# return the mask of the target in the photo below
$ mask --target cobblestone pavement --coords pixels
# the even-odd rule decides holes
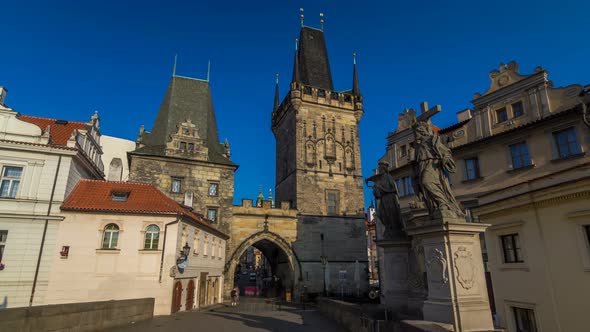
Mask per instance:
[[[158,332],[169,331],[175,332],[196,331],[229,332],[280,331],[331,332],[344,331],[337,324],[322,316],[316,308],[308,307],[303,311],[301,307],[291,306],[277,306],[267,303],[261,299],[247,299],[235,307],[222,306],[208,311],[183,312],[168,316],[159,316],[147,321],[137,323],[127,326],[108,330],[104,332]]]

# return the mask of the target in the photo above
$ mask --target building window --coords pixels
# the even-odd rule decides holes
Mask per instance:
[[[396,184],[398,192],[398,195],[401,197],[409,196],[413,194],[413,191],[411,177],[407,176],[403,177],[396,180]]]
[[[0,186],[0,198],[15,198],[19,188],[20,184],[20,179],[22,174],[23,168],[21,167],[8,166],[4,166],[3,168]]]
[[[510,105],[512,106],[513,116],[515,118],[522,116],[524,113],[523,103],[520,101]]]
[[[400,148],[400,156],[403,157],[407,156],[407,147],[406,145],[402,145]]]
[[[476,179],[480,177],[479,163],[477,157],[473,157],[475,158],[464,159],[465,167],[465,179],[468,180],[472,180]]]
[[[0,263],[2,262],[3,254],[5,246],[7,239],[8,230],[0,230]]]
[[[193,151],[194,153],[194,143],[188,143],[188,151],[192,153]]]
[[[149,225],[146,229],[144,245],[144,249],[149,250],[154,250],[158,249],[159,237],[160,230],[158,226],[151,224],[153,225]]]
[[[119,232],[119,227],[115,224],[108,224],[104,229],[101,249],[116,249],[118,240]]]
[[[178,178],[172,178],[171,187],[171,192],[174,193],[180,193],[182,189],[182,179]]]
[[[208,208],[207,211],[207,217],[211,222],[212,223],[217,223],[218,215],[218,209],[216,208]]]
[[[331,215],[335,215],[339,213],[339,191],[335,190],[331,190],[327,191],[327,213]]]
[[[531,160],[530,158],[527,144],[524,142],[513,144],[509,146],[511,156],[512,164],[513,169],[523,168],[524,167],[531,166]]]
[[[559,131],[553,133],[554,138],[559,158],[565,158],[580,153],[580,147],[577,140],[574,128],[572,127]]]
[[[514,315],[516,331],[519,332],[538,332],[535,320],[534,311],[530,309],[521,308],[517,307],[512,307],[513,313]]]
[[[506,263],[516,263],[523,262],[521,249],[519,239],[519,234],[509,234],[501,236],[502,247],[503,251],[504,261]]]
[[[505,122],[508,118],[506,107],[503,107],[503,108],[496,110],[497,122],[500,123]]]
[[[218,191],[219,183],[215,183],[211,182],[210,184],[209,182],[209,186],[208,195],[211,196],[218,196]]]
[[[187,143],[185,142],[180,142],[180,150],[185,151],[187,150]]]

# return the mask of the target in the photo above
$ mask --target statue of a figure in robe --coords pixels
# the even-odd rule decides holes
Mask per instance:
[[[397,187],[395,181],[388,171],[388,163],[383,161],[379,162],[379,172],[380,176],[379,180],[374,183],[373,187],[373,194],[377,200],[376,216],[381,222],[385,229],[383,238],[387,240],[396,239],[405,239],[405,234],[403,230],[403,223],[401,217],[401,212]]]
[[[415,153],[414,176],[416,188],[416,194],[425,204],[432,219],[439,216],[444,217],[464,218],[464,214],[452,193],[449,182],[448,174],[455,172],[456,166],[451,154],[451,150],[443,144],[439,135],[433,131],[430,121],[416,120],[412,125],[415,139],[414,143]]]

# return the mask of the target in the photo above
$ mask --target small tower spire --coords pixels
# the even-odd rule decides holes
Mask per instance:
[[[269,189],[269,194],[268,199],[271,203],[271,208],[275,208],[275,203],[274,199],[272,195],[272,189]]]
[[[176,52],[174,59],[173,71],[172,75],[173,77],[176,76],[177,59],[178,55]]]
[[[320,23],[321,29],[323,32],[324,28],[324,21],[325,23],[323,16],[324,18],[324,13],[320,13],[319,15],[320,17]]]
[[[211,66],[211,62],[209,59],[208,63],[207,72],[207,76],[206,81],[209,82],[210,80],[210,72]]]
[[[296,47],[295,51],[294,62],[293,72],[292,83],[296,83],[300,82],[299,67],[299,51],[297,45],[298,47],[298,39],[295,39],[296,44],[295,42]]]
[[[354,96],[359,96],[361,95],[360,90],[360,86],[359,86],[357,70],[356,63],[356,58],[357,54],[355,53],[353,53],[353,83],[352,92]]]
[[[264,200],[263,192],[262,189],[262,185],[260,185],[259,193],[257,197],[256,203],[256,207],[262,207],[262,203]]]
[[[275,92],[274,100],[273,111],[275,111],[278,109],[279,105],[279,74],[277,71],[276,75],[276,79]]]

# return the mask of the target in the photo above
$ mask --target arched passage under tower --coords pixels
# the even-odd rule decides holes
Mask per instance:
[[[227,295],[235,287],[239,288],[242,295],[259,295],[269,297],[278,297],[285,298],[289,292],[293,296],[299,295],[299,284],[302,279],[300,262],[288,241],[279,235],[265,229],[265,230],[252,234],[233,250],[226,264],[225,273],[225,286]],[[244,254],[249,255],[250,248],[256,249],[263,257],[257,268],[255,259],[244,259]]]

